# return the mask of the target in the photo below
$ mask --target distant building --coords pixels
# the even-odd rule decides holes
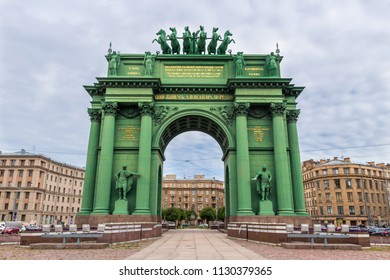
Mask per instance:
[[[390,164],[375,164],[373,161],[366,164],[360,164],[351,162],[349,157],[342,160],[335,158],[332,160],[319,160],[321,161],[308,160],[303,163],[303,178],[306,208],[308,213],[318,222],[322,224],[333,223],[337,225],[345,224],[352,225],[365,224],[363,225],[388,224],[390,221],[389,194]]]
[[[75,223],[75,217],[81,206],[85,169],[52,160],[42,155],[30,153],[22,149],[20,152],[7,154],[0,153],[0,217],[2,221],[9,221],[13,220],[22,221],[28,224],[32,223],[37,225],[62,223],[67,224],[71,224]]]
[[[173,207],[180,208],[184,210],[190,210],[193,208],[198,214],[203,208],[210,207],[215,208],[225,206],[224,193],[224,182],[216,179],[210,179],[204,178],[204,175],[195,175],[194,178],[184,179],[179,179],[174,175],[167,175],[163,178],[162,191],[162,209]]]

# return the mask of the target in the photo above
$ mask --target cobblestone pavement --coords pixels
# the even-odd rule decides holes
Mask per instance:
[[[27,246],[22,246],[15,244],[11,244],[3,243],[0,247],[0,260],[121,260],[125,259],[153,243],[156,240],[146,240],[146,241],[122,244],[116,244],[112,245],[108,248],[91,250],[86,249],[80,250],[45,250],[31,249]],[[262,244],[232,239],[236,243],[258,254],[263,258],[271,260],[390,260],[390,246],[379,247],[375,246],[369,249],[357,250],[337,250],[305,249],[286,249],[279,246]],[[4,242],[13,242],[19,239],[15,237],[2,240]]]

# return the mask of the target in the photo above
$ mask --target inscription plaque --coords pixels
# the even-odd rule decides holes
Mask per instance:
[[[206,78],[204,79],[213,78],[223,78],[224,66],[222,65],[164,65],[165,77],[170,78],[180,78],[191,79]]]
[[[132,126],[128,125],[130,126],[126,126],[120,127],[118,129],[119,135],[118,140],[121,141],[138,141],[139,139],[139,134],[140,128],[138,127]]]
[[[258,142],[263,142],[264,138],[264,133],[265,131],[269,131],[271,129],[268,127],[257,126],[253,128],[248,128],[248,130],[253,132],[253,136],[255,141]]]
[[[157,100],[193,100],[224,101],[229,101],[234,100],[234,96],[233,95],[223,94],[155,94],[154,99]]]

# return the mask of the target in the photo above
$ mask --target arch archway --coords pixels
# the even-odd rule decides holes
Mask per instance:
[[[208,135],[216,141],[221,149],[223,155],[221,159],[224,163],[224,168],[222,169],[228,168],[229,162],[227,155],[229,154],[229,150],[234,146],[233,138],[229,129],[218,117],[209,112],[202,110],[187,110],[173,115],[157,130],[154,136],[154,148],[159,151],[160,156],[158,158],[159,166],[163,166],[165,158],[164,154],[169,143],[177,136],[183,133],[191,131],[196,131],[204,133]],[[231,203],[227,199],[228,196],[225,191],[225,209],[229,209]],[[162,188],[157,187],[156,192],[158,193],[157,197],[162,197]],[[222,178],[226,178],[226,173]],[[161,209],[161,205],[157,207]]]

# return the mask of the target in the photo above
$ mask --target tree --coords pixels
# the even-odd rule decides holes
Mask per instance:
[[[165,219],[168,221],[175,221],[179,220],[181,216],[181,212],[178,208],[172,207],[170,208],[165,209],[164,213],[165,215]]]
[[[210,207],[206,207],[205,209],[204,207],[200,213],[201,220],[202,219],[207,221],[207,222],[215,220],[216,214],[216,210],[214,208]]]
[[[220,221],[224,221],[225,217],[225,206],[223,206],[219,208],[218,211],[218,220]]]

